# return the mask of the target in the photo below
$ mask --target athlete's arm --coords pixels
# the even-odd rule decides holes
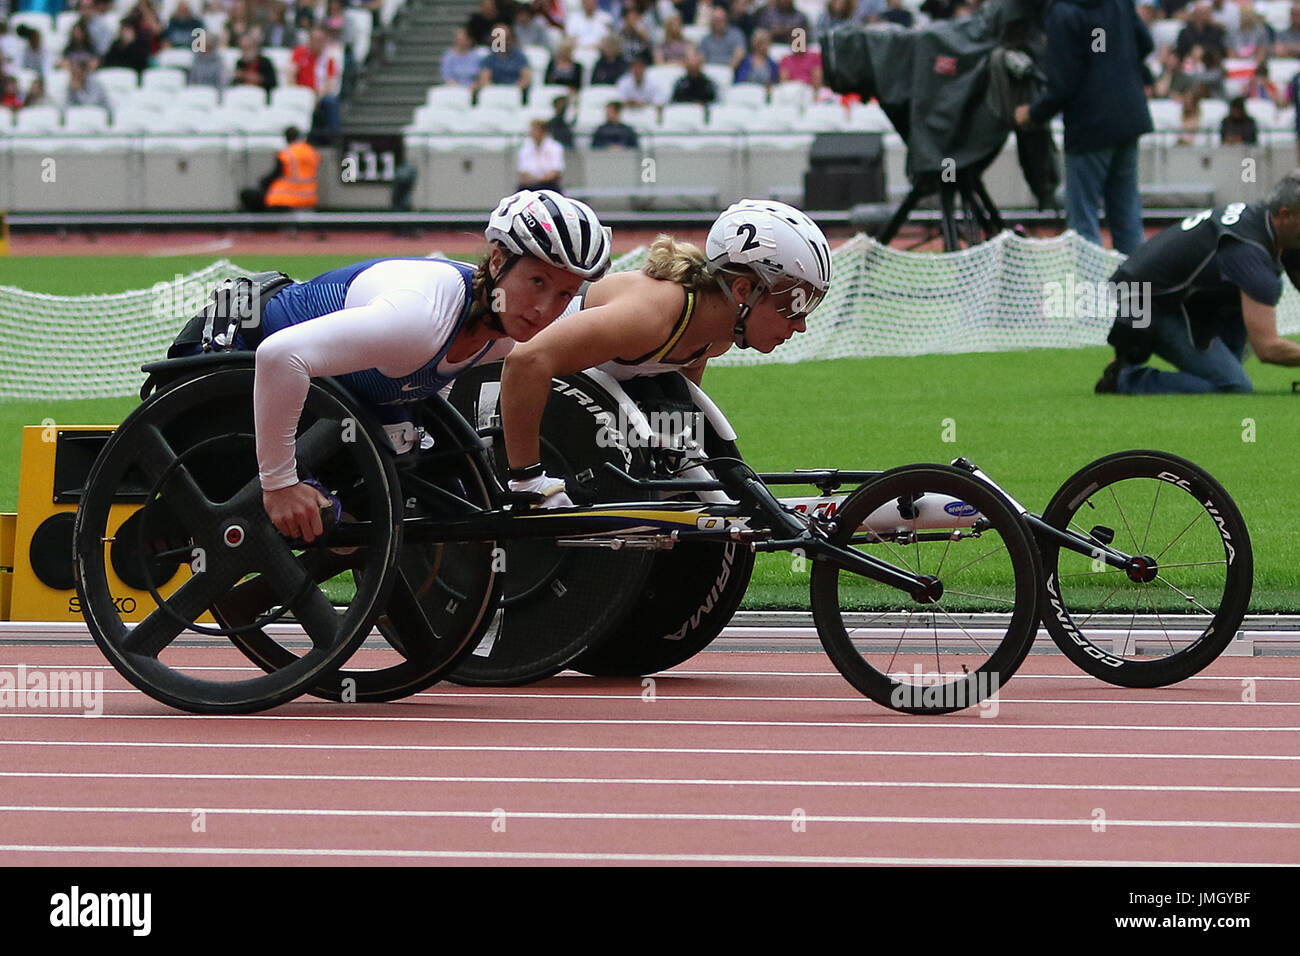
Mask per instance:
[[[540,461],[540,428],[552,378],[585,370],[615,359],[631,360],[650,352],[663,343],[680,311],[682,294],[680,287],[666,294],[663,302],[646,302],[643,298],[626,295],[602,305],[583,310],[553,323],[527,342],[516,345],[504,363],[501,381],[500,409],[508,460],[512,468],[522,468]],[[674,292],[679,297],[675,312],[663,306]],[[647,320],[647,314],[661,317],[661,321]]]
[[[1287,366],[1300,366],[1300,345],[1278,335],[1275,308],[1258,302],[1242,291],[1241,295],[1243,319],[1250,343],[1257,356],[1262,362]]]

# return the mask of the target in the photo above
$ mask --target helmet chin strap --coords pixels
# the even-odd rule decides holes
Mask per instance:
[[[736,309],[736,316],[733,328],[733,335],[736,340],[736,344],[741,348],[750,348],[746,335],[746,325],[753,308],[767,289],[756,281],[750,295],[744,303],[738,303],[722,276],[716,276],[715,280],[725,297],[732,307]]]
[[[496,286],[521,257],[516,254],[508,254],[505,262],[496,276],[491,275],[490,266],[486,271],[487,280],[483,288],[489,304],[476,303],[472,310],[471,317],[480,317],[483,326],[501,335],[505,334],[500,316],[489,305]]]

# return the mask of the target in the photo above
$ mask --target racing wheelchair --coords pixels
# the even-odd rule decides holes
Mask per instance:
[[[703,393],[691,388],[690,401],[709,423],[703,441],[660,436],[648,423],[662,397],[632,398],[627,388],[594,372],[555,381],[543,433],[587,435],[577,443],[543,441],[546,468],[569,478],[575,508],[529,511],[530,498],[502,491],[503,462],[493,459],[492,373],[465,382],[461,394],[413,406],[422,441],[407,455],[394,455],[381,428],[337,382],[313,381],[299,426],[298,466],[337,500],[326,535],[310,544],[284,539],[262,512],[253,435],[251,353],[219,352],[149,364],[141,404],[107,442],[90,475],[74,530],[77,589],[91,633],[110,661],[133,685],[170,706],[201,713],[258,712],[306,693],[341,701],[392,701],[448,677],[466,683],[522,683],[567,665],[599,675],[641,674],[672,666],[704,647],[732,616],[757,553],[783,551],[809,566],[811,605],[819,638],[837,668],[859,692],[896,711],[936,714],[974,705],[1011,677],[1032,646],[1040,618],[1062,650],[1085,670],[1119,685],[1155,686],[1183,679],[1212,661],[1234,634],[1249,600],[1252,572],[1249,539],[1237,508],[1216,481],[1192,463],[1159,452],[1125,452],[1092,462],[1066,481],[1040,516],[1031,514],[970,463],[906,466],[882,472],[817,469],[758,475],[735,452],[735,433]],[[106,568],[125,565],[153,594],[158,607],[132,627],[114,604]],[[143,504],[128,527],[110,525],[111,503],[130,489]],[[208,652],[233,645],[264,673],[252,677]],[[385,639],[360,670],[345,667],[374,627]],[[816,487],[815,498],[779,499],[773,486]],[[1154,616],[1159,629],[1137,629],[1137,615]]]

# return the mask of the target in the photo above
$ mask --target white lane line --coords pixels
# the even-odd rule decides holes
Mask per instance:
[[[648,812],[458,810],[357,809],[228,807],[147,807],[0,805],[0,812],[39,812],[86,814],[128,813],[135,814],[180,814],[191,816],[198,810],[207,815],[393,818],[493,819],[503,816],[510,819],[616,821],[747,822],[769,822],[788,823],[796,817],[793,813],[771,814]],[[798,821],[812,823],[1025,826],[1085,826],[1091,829],[1098,821],[1092,816],[1076,818],[1031,818],[853,815],[805,815],[798,816]],[[1283,830],[1300,829],[1299,822],[1198,820],[1119,819],[1107,817],[1106,827],[1209,829],[1250,829]]]
[[[549,692],[510,692],[488,689],[481,691],[427,691],[409,695],[407,699],[529,699],[562,701],[583,700],[637,703],[649,702],[642,696],[645,690],[638,684],[625,693],[591,694],[571,693],[560,690]],[[999,704],[1040,704],[1215,706],[1300,706],[1300,701],[1186,700],[1168,698],[1138,699],[1119,696],[1112,698],[1013,698],[997,695]],[[840,703],[865,701],[863,695],[855,694],[834,697],[804,696],[696,695],[655,689],[654,702],[731,702]],[[105,695],[136,695],[141,692],[134,688],[109,689],[96,692]],[[6,706],[0,704],[0,716],[5,715]]]
[[[71,719],[107,722],[115,720],[213,720],[223,722],[270,721],[275,724],[292,721],[345,721],[378,723],[407,722],[411,723],[569,725],[591,726],[598,725],[637,726],[778,727],[850,728],[859,730],[895,728],[936,730],[940,729],[979,728],[1022,731],[1029,730],[1152,731],[1230,733],[1298,732],[1300,726],[1282,726],[1046,724],[1021,724],[999,719],[983,719],[974,714],[965,722],[940,721],[918,717],[908,721],[879,721],[866,714],[862,721],[777,721],[731,720],[572,718],[439,717],[390,715],[350,716],[334,715],[248,714],[202,715],[181,713],[88,715],[23,711],[0,713],[0,720],[34,719],[41,720]],[[321,707],[355,707],[359,705],[320,703]]]
[[[560,754],[629,754],[771,756],[809,756],[953,758],[1109,759],[1157,760],[1300,761],[1300,755],[1245,754],[989,751],[966,750],[956,751],[911,750],[728,748],[604,747],[504,745],[355,744],[333,743],[311,744],[238,741],[230,742],[120,741],[0,740],[0,746],[143,748],[173,749],[298,750],[382,752],[485,752]]]
[[[0,852],[127,854],[138,855],[255,856],[442,859],[449,860],[501,860],[579,862],[711,863],[884,865],[1009,866],[1031,866],[1162,867],[1281,866],[1290,864],[1263,864],[1251,861],[1131,860],[1107,860],[1028,858],[861,857],[704,854],[609,853],[386,849],[201,847],[157,846],[153,847],[19,844],[0,846]]]
[[[807,787],[826,788],[969,789],[1048,791],[1254,792],[1279,793],[1300,792],[1300,788],[1262,788],[1217,786],[1044,783],[994,783],[979,781],[906,781],[668,778],[490,776],[384,775],[380,774],[244,773],[224,773],[53,771],[0,771],[0,777],[30,779],[69,779],[235,781],[308,781],[387,783],[570,785],[593,786]]]

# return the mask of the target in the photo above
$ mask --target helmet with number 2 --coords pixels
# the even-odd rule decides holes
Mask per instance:
[[[497,242],[515,256],[531,256],[589,280],[598,279],[607,269],[610,261],[611,241],[610,229],[602,226],[595,212],[586,204],[549,190],[522,190],[503,199],[491,215],[484,235],[487,240]]]
[[[747,268],[759,276],[761,286],[741,310],[738,327],[764,291],[779,297],[803,289],[793,297],[793,307],[780,309],[783,314],[809,314],[819,305],[829,286],[831,275],[831,258],[829,245],[821,229],[803,212],[784,203],[762,200],[741,200],[720,214],[708,233],[705,250],[711,272],[716,274],[730,267]],[[722,290],[731,298],[724,281]]]

